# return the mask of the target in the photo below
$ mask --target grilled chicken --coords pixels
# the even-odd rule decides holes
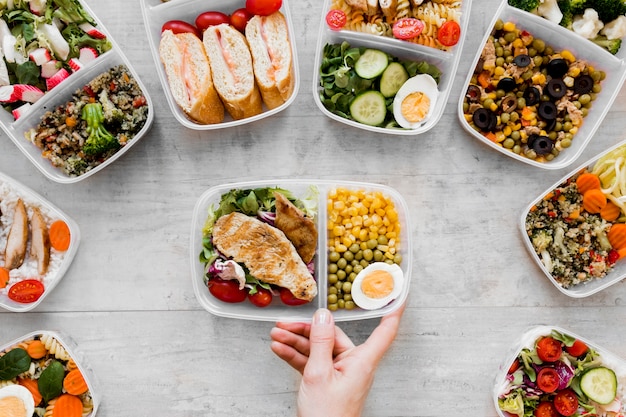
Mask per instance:
[[[276,213],[275,226],[285,233],[286,237],[290,240],[305,263],[309,263],[314,257],[317,245],[317,230],[314,221],[308,217],[281,193],[275,192],[274,195],[276,199]]]
[[[366,12],[368,11],[368,7],[367,0],[346,0],[346,4],[353,8],[354,9]]]
[[[31,221],[31,246],[30,253],[38,262],[38,272],[40,275],[44,275],[48,269],[50,258],[50,244],[48,230],[46,223],[39,209],[35,207],[33,210]]]
[[[246,266],[251,274],[261,281],[289,289],[296,298],[310,301],[317,295],[317,287],[316,282],[294,247],[282,231],[257,219],[238,212],[234,212],[218,218],[213,229],[213,243],[223,254]]]
[[[5,267],[9,269],[19,268],[23,264],[27,250],[28,232],[28,219],[26,209],[22,200],[18,199],[15,208],[12,222],[7,239],[5,251]]]

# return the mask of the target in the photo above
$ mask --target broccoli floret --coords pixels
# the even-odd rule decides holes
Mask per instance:
[[[99,101],[102,105],[105,120],[107,123],[120,122],[124,119],[124,112],[115,106],[115,105],[110,99],[107,93],[107,90],[103,89],[99,96]]]
[[[546,268],[550,271],[552,270],[553,266],[552,260],[548,250],[548,247],[553,244],[553,238],[548,231],[544,229],[541,229],[534,232],[531,239],[534,248],[536,252],[541,256],[542,262]]]
[[[535,9],[539,6],[540,2],[540,0],[508,0],[509,5],[520,9],[525,11],[529,11],[529,12]]]
[[[619,50],[621,46],[622,39],[614,39],[610,40],[605,37],[600,35],[592,40],[593,42],[606,49],[612,54],[616,54]]]
[[[582,15],[587,7],[587,0],[569,0],[570,10],[573,16],[574,15]]]
[[[110,150],[119,148],[120,145],[117,139],[110,133],[106,129],[103,124],[104,120],[104,112],[100,103],[88,103],[82,108],[81,118],[87,122],[87,132],[89,135],[83,147],[84,154],[93,156],[102,154]]]
[[[76,157],[70,157],[65,161],[63,169],[69,176],[78,176],[83,174],[87,170],[88,166],[87,162],[84,159]]]
[[[570,0],[558,0],[557,3],[563,15],[563,17],[559,24],[564,27],[571,29],[574,14],[572,12],[571,4]]]
[[[599,18],[602,22],[607,23],[626,13],[626,6],[622,0],[587,0],[585,8],[591,8],[597,11]]]

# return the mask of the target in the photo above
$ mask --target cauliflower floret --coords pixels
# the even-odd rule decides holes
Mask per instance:
[[[620,39],[626,35],[626,16],[623,15],[610,22],[604,25],[604,27],[601,32],[602,34],[606,36],[608,40]]]
[[[557,0],[541,0],[540,4],[537,8],[537,14],[556,24],[560,23],[563,17],[563,14],[560,9],[557,3]]]
[[[587,8],[582,16],[576,16],[572,24],[572,28],[574,32],[587,39],[592,39],[598,36],[598,34],[604,26],[603,22],[599,18],[598,13],[593,9]]]

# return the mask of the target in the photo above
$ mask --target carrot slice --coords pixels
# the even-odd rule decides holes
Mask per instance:
[[[69,227],[65,221],[61,220],[55,220],[51,225],[49,231],[49,237],[51,246],[55,249],[61,251],[66,251],[69,247],[71,240],[71,236]]]
[[[578,177],[576,181],[577,186],[580,194],[584,195],[588,191],[592,189],[600,189],[601,185],[599,177],[593,173],[585,172]]]
[[[613,224],[607,234],[607,236],[611,245],[614,249],[619,251],[622,249],[626,248],[626,224],[620,223],[617,224]]]
[[[42,395],[40,393],[37,380],[26,378],[18,378],[18,384],[23,386],[28,389],[31,393],[33,397],[35,406],[37,406],[41,403],[42,399]]]
[[[39,340],[35,340],[30,343],[29,344],[26,350],[29,356],[34,359],[40,359],[44,357],[48,352],[48,351],[43,343]]]
[[[63,381],[63,386],[67,393],[74,395],[78,395],[82,394],[88,390],[88,387],[84,379],[82,374],[79,369],[74,369],[68,373],[65,377]]]
[[[605,207],[601,209],[600,214],[601,217],[605,220],[611,222],[615,220],[619,217],[621,213],[621,209],[617,205],[610,201],[607,201],[607,203]]]
[[[10,278],[10,270],[4,267],[0,267],[0,288],[5,288]]]
[[[79,397],[69,394],[61,394],[57,399],[54,406],[52,413],[52,417],[81,417],[83,410],[83,405],[81,400]]]
[[[583,196],[583,208],[588,212],[594,214],[600,213],[600,212],[607,204],[607,199],[603,192],[599,189],[589,189]]]

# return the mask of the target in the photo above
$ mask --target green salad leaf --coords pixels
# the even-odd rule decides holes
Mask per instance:
[[[60,362],[53,360],[42,372],[38,380],[38,388],[42,396],[46,402],[62,394],[63,388],[63,381],[65,374],[63,366]]]
[[[24,348],[16,348],[11,350],[4,355],[0,357],[0,380],[10,380],[16,377],[20,374],[28,370],[31,362],[30,357]]]

